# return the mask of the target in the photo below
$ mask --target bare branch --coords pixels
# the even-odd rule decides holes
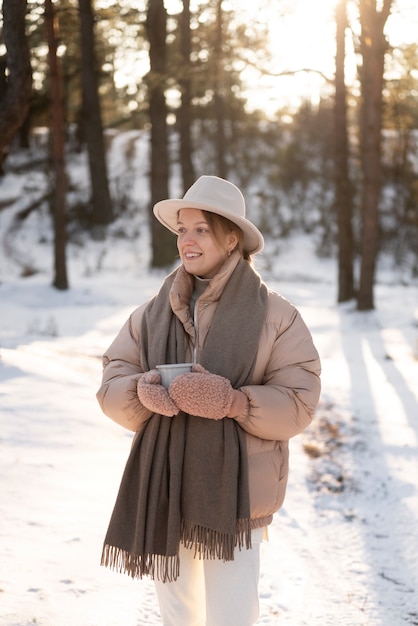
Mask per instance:
[[[280,72],[276,73],[271,72],[266,70],[266,71],[262,70],[262,74],[274,77],[288,76],[293,75],[300,73],[313,73],[317,74],[323,78],[328,84],[334,84],[334,77],[331,78],[322,72],[322,71],[310,68],[302,68],[295,70],[284,70]]]

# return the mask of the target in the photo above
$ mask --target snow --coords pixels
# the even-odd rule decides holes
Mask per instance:
[[[101,355],[132,310],[156,292],[164,273],[147,269],[148,239],[143,226],[131,240],[114,237],[111,244],[98,241],[69,249],[70,290],[62,293],[51,288],[50,245],[38,237],[46,218],[32,216],[16,249],[29,248],[31,261],[39,272],[20,279],[12,259],[0,258],[0,626],[158,626],[160,620],[152,581],[135,581],[99,566],[102,543],[133,435],[103,416],[94,396],[101,379]],[[316,418],[304,435],[292,439],[290,477],[286,502],[269,529],[269,541],[262,544],[259,625],[329,626],[393,626],[418,623],[418,443],[418,320],[417,285],[399,280],[395,272],[385,268],[378,276],[375,312],[358,313],[352,303],[337,306],[335,262],[314,257],[312,239],[300,237],[279,243],[279,253],[268,247],[256,264],[268,284],[296,304],[310,328],[323,361],[323,391]],[[6,202],[0,213],[1,232],[10,232],[12,209]],[[5,179],[8,200],[19,197],[22,180]],[[134,181],[140,195],[146,198],[146,181]]]

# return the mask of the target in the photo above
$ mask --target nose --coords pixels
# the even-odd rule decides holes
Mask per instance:
[[[178,242],[183,246],[190,243],[194,241],[193,232],[191,231],[185,231],[187,232],[180,233],[178,237]]]

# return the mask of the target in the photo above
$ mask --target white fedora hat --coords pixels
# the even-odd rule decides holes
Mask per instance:
[[[240,227],[244,235],[244,250],[250,254],[256,254],[264,248],[264,239],[261,233],[245,216],[246,210],[244,197],[239,189],[232,183],[219,177],[206,175],[200,177],[187,191],[182,199],[168,199],[156,203],[153,209],[154,214],[159,221],[172,232],[177,233],[178,210],[185,208],[193,208],[203,210],[223,216]]]

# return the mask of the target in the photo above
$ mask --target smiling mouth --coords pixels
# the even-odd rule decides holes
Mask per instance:
[[[186,260],[192,260],[200,257],[201,255],[201,253],[195,253],[189,252],[184,254]]]

